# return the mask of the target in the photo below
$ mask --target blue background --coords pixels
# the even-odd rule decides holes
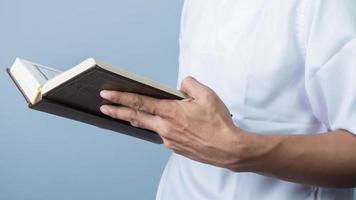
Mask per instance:
[[[48,66],[64,70],[73,66],[88,57],[93,57],[175,87],[178,67],[177,63],[179,22],[182,1],[154,0],[147,1],[137,0],[103,0],[99,1],[71,0],[52,1],[40,0],[0,0],[0,168],[0,200],[59,200],[84,199],[88,200],[101,199],[109,200],[114,199],[154,199],[159,180],[170,152],[162,146],[149,143],[80,123],[28,109],[23,98],[5,73],[5,68],[11,65],[17,56]]]
[[[63,70],[70,68],[86,58],[93,57],[175,87],[177,72],[178,42],[179,22],[182,0],[152,0],[148,1],[138,0],[103,0],[99,1],[71,0],[52,1],[40,0],[0,0],[0,172],[0,200],[73,200],[83,199],[90,200],[103,199],[107,200],[116,199],[154,199],[159,179],[170,152],[163,147],[80,123],[28,109],[23,98],[15,88],[5,72],[5,68],[11,65],[16,57],[20,57]]]

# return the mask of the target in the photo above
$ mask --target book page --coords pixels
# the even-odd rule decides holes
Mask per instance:
[[[41,95],[40,91],[42,86],[51,79],[61,73],[60,71],[47,67],[18,58],[17,58],[14,63],[10,69],[10,71],[15,80],[29,103],[34,104],[40,99]]]
[[[33,64],[33,65],[39,72],[42,77],[48,81],[49,80],[53,78],[62,72],[59,71],[48,67],[47,67],[36,64]]]

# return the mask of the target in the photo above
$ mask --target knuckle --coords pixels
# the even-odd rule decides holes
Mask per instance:
[[[170,129],[168,125],[162,125],[160,129],[160,134],[165,137],[169,138],[170,134]]]
[[[157,115],[161,114],[163,109],[164,105],[161,101],[158,102],[156,106],[152,106],[152,109],[151,107],[149,112],[153,115]]]
[[[174,149],[175,147],[174,143],[172,141],[168,140],[164,140],[164,145],[169,149]]]
[[[155,123],[153,123],[149,124],[153,131],[157,132],[160,136],[163,136],[163,133],[162,135],[161,130],[163,126],[163,119],[159,117],[158,117],[156,118],[155,119]]]
[[[128,116],[130,121],[134,121],[137,120],[138,116],[138,114],[139,114],[137,110],[133,110],[129,112]]]
[[[140,127],[141,125],[139,117],[139,113],[140,115],[139,111],[135,110],[134,110],[130,112],[128,119],[131,125],[136,127]]]
[[[161,100],[161,102],[158,106],[162,113],[163,114],[166,116],[170,116],[171,117],[175,115],[175,111],[176,111],[175,107],[176,106],[171,104],[171,101],[167,100]]]
[[[142,97],[138,96],[133,96],[131,103],[132,102],[131,106],[132,104],[132,108],[134,108],[136,110],[140,110],[142,109],[144,105],[144,101],[143,101]]]
[[[176,117],[176,112],[174,108],[169,108],[165,110],[164,115],[168,118],[172,118]]]

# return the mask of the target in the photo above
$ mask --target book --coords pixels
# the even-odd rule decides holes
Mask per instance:
[[[79,64],[67,70],[62,72],[58,70],[25,60],[17,57],[14,63],[7,71],[13,81],[28,103],[29,108],[67,118],[131,136],[155,143],[162,143],[162,140],[158,134],[152,131],[131,126],[129,122],[108,117],[100,112],[100,105],[111,104],[100,97],[100,90],[116,90],[124,92],[130,92],[148,96],[160,99],[171,99],[180,100],[185,98],[184,93],[160,83],[140,76],[91,58],[85,60]]]

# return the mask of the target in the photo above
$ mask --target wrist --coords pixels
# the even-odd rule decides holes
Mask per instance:
[[[233,164],[228,168],[233,171],[238,172],[254,172],[259,173],[263,171],[268,160],[273,157],[273,153],[278,146],[280,146],[282,141],[280,137],[277,137],[265,135],[261,135],[256,133],[250,132],[237,128],[235,130],[235,139],[234,137],[232,148],[235,153],[236,157]]]

